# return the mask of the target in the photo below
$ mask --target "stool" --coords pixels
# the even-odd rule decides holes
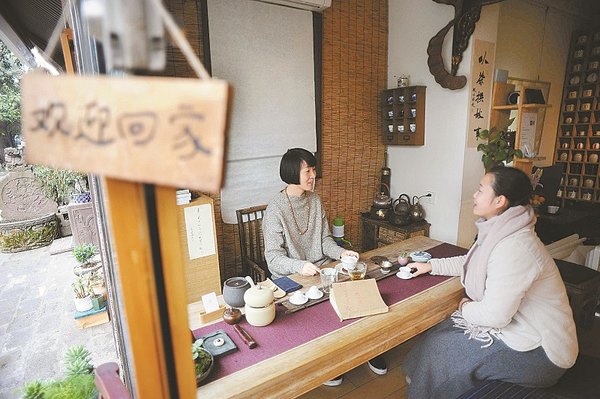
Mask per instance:
[[[596,308],[600,299],[600,273],[584,266],[562,260],[555,260],[566,288],[576,325],[586,329],[591,328]]]

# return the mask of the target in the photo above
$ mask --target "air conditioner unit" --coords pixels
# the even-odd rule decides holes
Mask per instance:
[[[312,11],[322,12],[325,9],[331,6],[331,0],[254,0],[260,2],[281,5],[293,8],[302,9]]]

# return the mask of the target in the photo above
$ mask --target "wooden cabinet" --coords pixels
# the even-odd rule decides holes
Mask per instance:
[[[551,83],[510,77],[506,82],[495,82],[492,100],[492,109],[490,120],[490,127],[503,127],[510,118],[515,118],[508,130],[514,132],[514,144],[516,149],[520,149],[526,157],[514,159],[514,166],[530,174],[535,159],[534,155],[538,153],[545,116],[546,109],[551,106],[547,102]]]
[[[366,213],[361,213],[361,226],[362,230],[361,235],[362,240],[361,245],[362,252],[374,249],[399,241],[403,241],[412,237],[421,236],[429,237],[429,232],[430,224],[425,220],[404,226],[395,226],[384,220],[379,220],[371,219],[368,212]]]
[[[385,90],[381,93],[382,126],[384,138],[384,142],[389,145],[424,145],[425,102],[426,86],[409,86],[405,87]]]
[[[573,33],[566,70],[559,124],[556,143],[555,162],[563,165],[563,174],[557,194],[563,201],[600,202],[600,185],[598,175],[600,152],[600,35],[600,29],[595,31],[578,31]]]

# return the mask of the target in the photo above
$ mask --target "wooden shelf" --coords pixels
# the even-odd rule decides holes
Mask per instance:
[[[600,30],[594,31],[575,31],[572,36],[564,83],[560,117],[556,141],[554,161],[563,165],[563,172],[557,195],[563,203],[569,201],[600,203],[600,181],[599,177],[600,139],[600,81],[588,81],[588,76],[592,73],[598,73],[598,64],[600,60]]]
[[[397,88],[385,90],[381,93],[381,98],[382,126],[385,143],[389,145],[424,145],[425,102],[426,86],[409,86],[407,87]]]

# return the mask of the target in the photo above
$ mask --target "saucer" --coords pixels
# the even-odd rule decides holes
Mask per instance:
[[[305,293],[305,296],[309,299],[314,299],[312,300],[320,299],[324,295],[322,291],[318,289],[314,292],[315,295],[311,295],[313,294],[310,289]]]
[[[301,305],[305,304],[308,300],[308,298],[306,295],[302,294],[298,300],[297,302],[296,300],[296,296],[292,295],[289,299],[289,302],[293,304],[294,305]]]
[[[408,273],[404,271],[400,271],[396,273],[396,275],[398,278],[407,280],[408,279],[412,279],[414,276],[410,273]]]

